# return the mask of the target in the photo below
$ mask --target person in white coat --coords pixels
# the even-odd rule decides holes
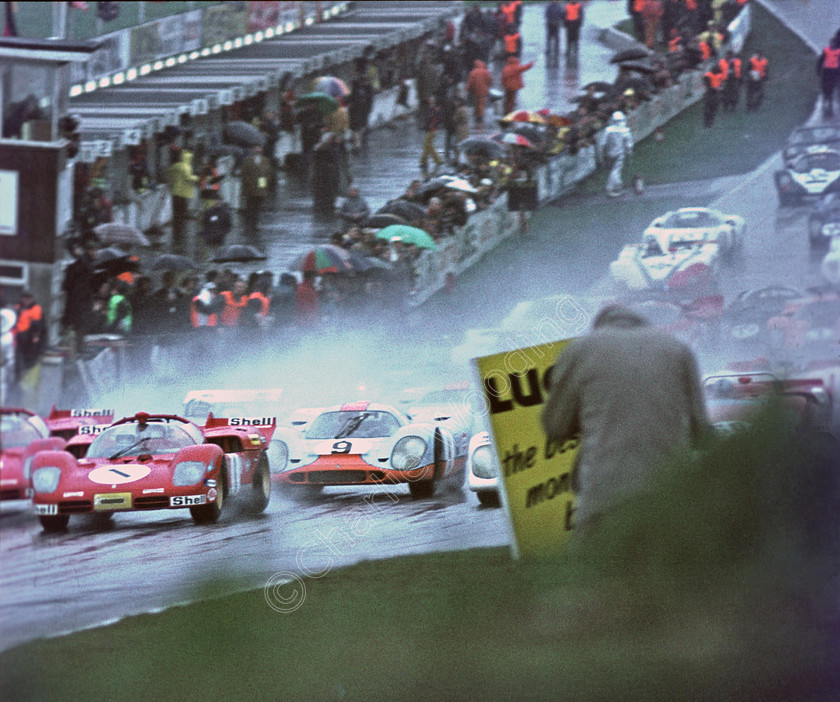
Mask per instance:
[[[627,126],[625,114],[617,110],[612,116],[609,126],[605,129],[602,145],[602,153],[607,163],[610,167],[610,171],[606,185],[606,194],[611,197],[618,197],[623,191],[623,185],[622,174],[625,161],[632,153],[633,147],[633,135]]]

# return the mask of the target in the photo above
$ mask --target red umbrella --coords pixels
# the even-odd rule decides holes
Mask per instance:
[[[500,135],[497,140],[501,143],[509,145],[517,146],[534,149],[535,148],[531,141],[522,135],[511,132],[507,132]]]

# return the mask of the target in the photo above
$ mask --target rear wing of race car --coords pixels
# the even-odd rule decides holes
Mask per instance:
[[[45,420],[52,436],[59,436],[67,440],[80,433],[86,427],[110,425],[114,421],[115,413],[113,409],[71,409],[59,410],[54,404]]]
[[[269,416],[261,417],[229,417],[231,418],[215,417],[210,413],[204,426],[205,429],[213,429],[225,427],[248,428],[252,428],[263,436],[267,443],[270,441],[277,423],[276,417]]]

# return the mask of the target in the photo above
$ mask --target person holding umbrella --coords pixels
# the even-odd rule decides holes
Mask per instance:
[[[73,262],[67,267],[62,285],[64,297],[64,310],[61,323],[70,338],[70,346],[74,351],[78,351],[84,337],[90,328],[90,320],[95,292],[95,256],[96,246],[91,238],[84,241],[75,240],[70,243],[70,251],[74,258]]]

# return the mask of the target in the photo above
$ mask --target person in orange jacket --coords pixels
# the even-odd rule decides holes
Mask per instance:
[[[522,75],[525,71],[529,70],[535,65],[533,61],[522,65],[516,56],[510,56],[502,71],[501,78],[502,86],[504,89],[504,113],[507,114],[513,111],[516,107],[517,94],[524,86]]]
[[[473,100],[473,108],[475,125],[483,125],[487,98],[490,89],[493,83],[493,78],[486,65],[482,60],[475,60],[474,65],[467,78],[466,87],[467,92]]]
[[[566,4],[564,10],[564,23],[566,34],[566,56],[567,58],[573,55],[576,59],[578,55],[580,30],[583,19],[583,10],[582,3],[578,0],[569,0]]]
[[[748,62],[746,84],[746,107],[747,111],[752,111],[757,110],[764,98],[764,85],[768,77],[768,60],[760,51],[756,51],[750,58]]]

